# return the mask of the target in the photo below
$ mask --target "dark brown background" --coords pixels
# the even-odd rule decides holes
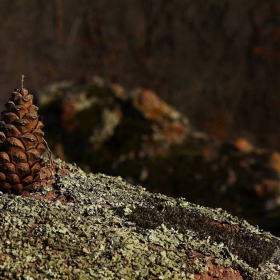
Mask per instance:
[[[260,146],[280,147],[280,111],[279,75],[280,59],[280,0],[231,0],[119,0],[115,1],[89,0],[2,0],[0,12],[0,61],[1,65],[0,78],[1,100],[5,99],[14,87],[19,87],[22,73],[26,75],[25,87],[33,92],[50,83],[70,79],[74,80],[90,78],[96,74],[129,88],[138,86],[154,89],[160,96],[186,114],[197,128],[214,134],[221,139],[231,139],[237,136],[248,137]]]

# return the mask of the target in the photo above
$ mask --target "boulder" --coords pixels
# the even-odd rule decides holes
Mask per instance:
[[[67,164],[60,160],[55,160],[56,170],[56,180],[22,196],[0,193],[1,202],[0,207],[1,232],[0,275],[1,279],[202,279],[280,279],[279,253],[280,239],[249,224],[245,221],[232,216],[223,210],[203,207],[191,203],[182,198],[173,198],[160,194],[153,194],[138,186],[131,185],[120,177],[113,177],[102,174],[87,174],[75,165]]]

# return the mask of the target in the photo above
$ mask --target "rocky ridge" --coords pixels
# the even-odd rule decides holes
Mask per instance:
[[[237,219],[221,209],[207,208],[190,203],[181,198],[176,199],[160,194],[151,194],[141,187],[131,185],[120,177],[113,177],[100,174],[87,174],[77,167],[57,159],[55,163],[57,172],[55,182],[51,185],[40,187],[25,196],[17,196],[9,194],[0,194],[0,232],[1,236],[0,247],[0,279],[77,279],[211,279],[280,279],[279,251],[280,240],[272,235],[250,225],[246,221]]]

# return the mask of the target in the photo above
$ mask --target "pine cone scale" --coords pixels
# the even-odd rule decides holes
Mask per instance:
[[[27,156],[24,152],[20,150],[21,151],[17,150],[13,149],[14,150],[11,150],[10,154],[13,162],[18,163],[27,162]]]
[[[11,124],[7,124],[3,129],[6,133],[7,137],[18,137],[22,134],[20,132],[15,126]]]
[[[15,120],[20,118],[15,114],[16,113],[6,111],[5,113],[5,111],[1,113],[1,115],[2,119],[6,122],[4,123],[11,123]]]
[[[10,174],[7,176],[7,178],[8,182],[11,183],[16,183],[14,184],[20,183],[20,179],[18,175],[14,173]]]
[[[33,182],[33,176],[29,175],[31,176],[28,176],[23,179],[22,180],[23,185],[26,185],[27,186]]]
[[[26,151],[27,150],[35,148],[37,143],[36,142],[38,141],[35,135],[34,135],[30,133],[26,133],[22,135],[21,134],[20,139],[25,147]]]
[[[6,181],[6,175],[4,173],[0,172],[0,182]]]
[[[29,164],[27,163],[18,163],[16,166],[16,171],[18,175],[19,173],[20,178],[22,178],[27,175],[29,174],[30,168]]]
[[[5,152],[0,152],[0,162],[3,163],[9,163],[10,162],[10,158],[8,154]]]
[[[12,109],[12,113],[13,112],[18,115],[19,118],[22,118],[28,111],[24,106],[18,105],[16,107],[15,105]]]
[[[1,170],[4,171],[5,174],[8,174],[12,172],[15,173],[16,169],[15,170],[15,165],[9,162],[10,163],[5,163],[1,165]]]

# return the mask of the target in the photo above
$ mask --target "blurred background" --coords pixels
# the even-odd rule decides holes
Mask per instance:
[[[211,162],[211,171],[224,167],[224,153],[227,159],[234,153],[234,163],[228,163],[227,171],[218,174],[217,178],[225,177],[224,181],[212,184],[212,177],[202,184],[192,199],[191,194],[178,188],[178,180],[187,184],[188,180],[182,175],[170,181],[170,188],[177,186],[177,192],[164,191],[165,193],[184,196],[192,201],[211,206],[227,206],[220,203],[220,196],[214,204],[207,201],[207,194],[204,199],[196,198],[210,186],[217,192],[225,193],[224,182],[240,185],[238,180],[234,181],[233,173],[241,173],[243,185],[249,184],[254,172],[258,173],[253,192],[246,190],[246,199],[241,203],[244,188],[237,196],[230,191],[228,195],[231,206],[227,208],[234,214],[243,213],[240,209],[236,212],[236,205],[251,206],[247,199],[255,199],[255,207],[260,204],[259,208],[250,216],[262,216],[264,211],[273,210],[274,225],[278,224],[280,200],[275,198],[279,190],[279,159],[277,151],[280,147],[280,93],[280,0],[237,0],[233,1],[225,0],[120,0],[116,1],[96,0],[2,0],[0,12],[0,60],[1,66],[0,75],[1,105],[7,98],[14,87],[20,87],[21,74],[25,75],[25,87],[32,93],[36,93],[39,101],[46,92],[40,90],[51,84],[63,81],[74,81],[62,90],[65,94],[72,91],[72,86],[92,83],[93,77],[98,76],[109,84],[120,84],[128,93],[137,87],[152,90],[161,99],[173,106],[188,119],[181,120],[180,125],[205,132],[203,138],[196,136],[188,144],[196,142],[206,148],[202,152],[206,165],[199,164],[199,170],[209,174],[208,163]],[[163,163],[169,166],[158,172],[157,183],[162,174],[173,174],[174,166],[181,160],[185,166],[194,166],[193,153],[190,161],[188,153],[179,153],[177,148],[172,163]],[[54,115],[49,112],[62,109],[58,107],[43,107],[47,131],[55,122],[58,127],[62,119],[54,121]],[[120,135],[115,139],[105,140],[111,150],[102,155],[110,160],[117,155],[112,151],[112,147],[119,148],[123,140]],[[142,180],[133,180],[144,185],[151,164],[146,162],[137,167],[142,173],[134,176]],[[125,176],[114,166],[106,169],[87,163],[89,170]],[[67,137],[57,136],[61,128],[57,128],[49,142],[56,137],[60,146],[67,145],[63,142],[73,131],[68,132]],[[190,169],[181,171],[186,175],[195,176],[190,183],[195,186],[194,180],[201,180],[198,173]],[[63,118],[71,123],[71,106],[63,106]],[[251,143],[255,146],[272,149],[264,155],[259,152],[252,152]],[[65,147],[63,157],[74,161],[85,160],[68,154]],[[250,175],[243,183],[243,166]],[[153,161],[159,154],[153,154],[152,166],[164,164]],[[117,93],[116,88],[106,84],[106,93],[109,89]],[[216,150],[218,155],[209,156],[209,150]],[[59,155],[57,143],[52,143],[52,147]],[[81,92],[80,88],[72,92],[72,96]],[[115,116],[123,115],[131,110],[122,111]],[[257,188],[260,186],[269,189],[262,192]],[[259,220],[250,219],[245,215],[250,221],[260,224]],[[244,166],[244,161],[250,165],[248,171]],[[212,145],[201,144],[203,139]],[[72,141],[69,145],[73,147],[78,142]],[[270,228],[264,223],[266,229],[273,230],[276,226]],[[265,202],[258,199],[265,196]],[[100,144],[93,149],[98,151]],[[129,132],[134,133],[132,126]],[[128,133],[121,136],[129,137]],[[150,131],[145,131],[146,137]],[[134,177],[133,172],[128,177]],[[103,83],[97,85],[102,88]],[[253,159],[255,166],[251,166]],[[268,175],[263,176],[265,170]]]
[[[279,112],[280,100],[279,88],[280,46],[280,3],[276,0],[263,1],[259,0],[242,1],[204,0],[191,1],[187,0],[122,0],[116,1],[94,0],[52,0],[48,1],[28,0],[2,0],[0,14],[1,19],[0,30],[1,39],[0,43],[1,55],[0,89],[2,95],[8,94],[14,86],[19,85],[22,73],[26,74],[26,86],[31,92],[55,81],[85,79],[97,74],[113,82],[117,82],[128,88],[139,86],[155,90],[158,95],[187,115],[193,125],[222,139],[244,135],[259,145],[280,148]]]

